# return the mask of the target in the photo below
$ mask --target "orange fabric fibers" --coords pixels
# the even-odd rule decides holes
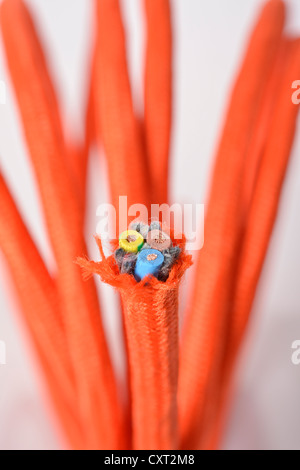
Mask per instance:
[[[233,92],[215,165],[205,226],[205,244],[199,256],[195,278],[194,289],[185,327],[180,361],[179,380],[179,411],[181,442],[183,448],[198,449],[207,388],[221,361],[225,345],[228,311],[235,272],[235,261],[238,257],[240,236],[243,219],[243,214],[240,202],[243,184],[243,174],[247,149],[264,94],[265,87],[271,72],[281,39],[284,20],[284,6],[280,0],[272,0],[265,5],[251,38],[246,56]]]
[[[152,203],[157,203],[162,204],[168,202],[168,179],[172,107],[172,31],[170,5],[169,0],[145,0],[147,36],[145,80],[145,135],[149,169],[151,177]]]
[[[116,448],[126,446],[127,433],[123,433],[122,416],[118,400],[115,380],[109,356],[99,313],[99,306],[94,284],[83,282],[80,271],[73,265],[78,253],[86,253],[82,232],[82,216],[74,184],[70,178],[65,159],[65,146],[55,105],[51,99],[47,79],[44,74],[43,61],[37,48],[31,19],[27,10],[21,0],[5,0],[1,5],[0,16],[5,49],[9,68],[14,86],[32,162],[38,179],[49,234],[58,268],[57,286],[62,310],[68,344],[75,371],[78,407],[90,448]]]
[[[93,86],[95,105],[95,126],[98,139],[103,143],[108,165],[112,202],[116,208],[118,221],[119,196],[128,196],[128,207],[136,203],[149,205],[149,196],[148,192],[149,180],[140,127],[134,113],[127,67],[126,56],[125,38],[119,4],[118,0],[96,0],[97,8],[97,32]]]
[[[126,274],[120,274],[113,256],[105,259],[100,240],[98,240],[102,261],[97,263],[82,259],[78,261],[87,275],[98,274],[103,282],[107,283],[116,288],[121,295],[123,304],[126,330],[128,340],[129,354],[132,412],[133,442],[133,449],[176,449],[178,445],[177,410],[178,341],[178,290],[181,278],[186,270],[191,264],[191,257],[183,251],[172,269],[168,280],[164,283],[160,282],[155,278],[148,278],[139,283],[135,281],[134,277]],[[184,247],[184,241],[180,246]]]

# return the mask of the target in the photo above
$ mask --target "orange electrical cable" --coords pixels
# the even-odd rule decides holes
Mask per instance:
[[[281,85],[282,77],[282,71],[285,64],[288,48],[288,41],[283,38],[271,75],[267,83],[263,101],[256,121],[255,128],[247,149],[245,171],[243,177],[243,187],[241,200],[240,204],[242,209],[244,222],[239,243],[242,246],[244,234],[246,227],[248,214],[250,209],[257,176],[258,176],[260,167],[271,126],[275,103],[274,96],[276,96]],[[220,384],[224,366],[224,359],[216,364],[216,371],[213,375],[207,388],[205,403],[205,414],[202,420],[202,427],[201,448],[206,446],[206,435],[210,436],[210,430],[214,423],[214,418],[217,408],[217,404],[221,387]],[[235,292],[233,287],[231,295],[230,304],[227,320],[227,331],[224,343],[230,345],[231,331],[231,317],[232,305]],[[236,273],[234,283],[235,283],[238,276]],[[226,350],[222,353],[226,358]],[[235,255],[238,257],[241,250]]]
[[[47,104],[47,111],[53,122],[56,127],[57,137],[61,139],[61,144],[63,143],[62,132],[62,124],[56,95],[49,72],[44,52],[42,47],[34,24],[30,12],[22,0],[5,0],[3,3],[3,11],[8,10],[6,14],[12,14],[13,11],[16,15],[16,21],[23,21],[23,28],[26,29],[26,39],[24,44],[21,43],[25,53],[25,47],[30,47],[32,58],[34,62],[34,66],[31,71],[33,75],[35,71],[39,75],[40,81],[39,86],[42,86],[44,90],[45,100]],[[81,160],[81,156],[79,152],[75,152],[70,149],[70,152],[65,149],[61,152],[62,158],[65,158],[66,164],[68,166],[70,178],[75,187],[79,187],[79,175]],[[14,38],[18,38],[17,32]]]
[[[88,174],[88,168],[91,145],[92,145],[94,138],[93,107],[92,94],[92,90],[90,87],[87,103],[84,125],[84,138],[82,142],[79,142],[75,145],[69,144],[67,151],[67,156],[71,174],[76,184],[76,188],[78,192],[79,202],[81,208],[82,218],[82,225],[84,226],[85,219],[86,199],[87,182]]]
[[[32,37],[32,23],[29,13],[21,0],[4,0],[1,6],[1,23],[8,64],[16,94],[31,158],[37,175],[49,233],[58,268],[57,286],[60,297],[68,343],[76,375],[76,382],[78,397],[78,411],[81,415],[90,448],[118,448],[125,445],[126,437],[122,431],[123,418],[117,396],[116,385],[102,326],[96,292],[93,283],[84,283],[74,261],[79,253],[86,253],[82,232],[82,215],[73,183],[70,179],[65,157],[65,146],[58,116],[48,88],[49,81],[44,75],[35,41]],[[10,27],[13,20],[14,28]]]
[[[108,166],[110,189],[112,202],[116,210],[116,221],[120,223],[119,214],[119,196],[127,196],[128,209],[132,204],[139,203],[149,206],[150,182],[150,177],[147,173],[146,159],[142,139],[141,126],[134,112],[127,66],[125,35],[118,0],[95,0],[97,12],[97,28],[92,77],[92,90],[94,101],[93,117],[98,144],[103,143],[105,153]],[[126,350],[128,347],[128,342],[125,334]],[[128,225],[126,220],[124,225]]]
[[[281,191],[294,138],[297,116],[300,108],[292,102],[290,84],[294,76],[300,74],[300,38],[290,44],[291,49],[288,55],[286,68],[281,71],[283,75],[282,84],[277,95],[270,136],[267,143],[254,192],[252,205],[248,218],[245,241],[244,241],[240,271],[236,293],[235,307],[231,332],[232,336],[231,344],[239,344],[243,334],[248,315],[269,243],[279,204]]]
[[[42,365],[44,374],[51,391],[61,423],[71,443],[77,447],[83,442],[83,434],[77,419],[76,412],[74,375],[66,342],[55,286],[20,216],[1,174],[0,175],[0,197],[1,201],[0,224],[0,247],[4,254],[22,306],[22,311]]]
[[[282,83],[277,92],[270,134],[267,141],[254,192],[245,235],[237,278],[231,323],[231,333],[224,363],[223,379],[218,410],[218,417],[212,422],[213,426],[210,438],[205,444],[210,447],[215,446],[218,441],[224,418],[224,405],[228,399],[230,388],[230,379],[239,348],[247,325],[256,289],[262,269],[279,206],[280,196],[293,142],[297,117],[300,107],[292,103],[291,96],[291,84],[296,76],[300,73],[300,38],[289,45],[289,51],[285,60],[285,67],[281,67]],[[207,432],[208,436],[211,428]]]
[[[86,189],[88,173],[88,168],[89,158],[91,147],[95,142],[96,138],[95,126],[94,105],[93,78],[94,80],[94,54],[93,52],[91,63],[91,70],[89,86],[88,90],[86,106],[84,124],[84,140],[81,147],[79,150],[81,153],[81,158],[76,160],[79,165],[77,165],[78,178],[80,182],[81,194],[82,192],[83,207],[85,207],[86,195]]]
[[[205,244],[199,255],[192,301],[186,323],[180,359],[179,382],[179,411],[181,438],[181,447],[198,449],[207,387],[216,368],[216,362],[221,361],[226,333],[226,320],[236,267],[234,262],[238,249],[243,217],[240,205],[240,200],[242,192],[245,158],[249,141],[253,132],[266,84],[271,71],[280,43],[284,21],[284,4],[279,0],[271,0],[265,5],[250,41],[246,57],[233,92],[216,161],[211,188],[205,228],[206,235]]]
[[[137,203],[149,206],[149,180],[139,123],[134,114],[130,85],[127,68],[125,38],[120,9],[119,0],[96,0],[97,12],[97,35],[95,52],[94,87],[95,125],[98,138],[103,144],[107,160],[112,201],[117,213],[117,222],[119,218],[119,196],[127,196],[128,206]]]
[[[246,160],[247,164],[245,170],[243,185],[243,205],[245,213],[245,221],[247,218],[248,212],[250,208],[258,174],[264,150],[270,130],[274,108],[276,101],[274,98],[277,94],[277,90],[280,88],[282,80],[282,69],[285,64],[286,59],[286,55],[288,51],[288,42],[286,38],[283,38],[282,43],[279,49],[275,64],[269,80],[267,84],[262,105],[251,141],[250,140]]]
[[[177,406],[178,352],[178,288],[159,286],[155,288],[145,286],[140,288],[123,290],[121,294],[123,303],[126,331],[129,349],[132,406],[133,447],[138,450],[151,449],[178,449]]]
[[[191,257],[184,252],[184,239],[180,244],[183,251],[172,269],[167,282],[159,282],[156,278],[145,279],[138,284],[132,275],[120,274],[113,256],[105,258],[100,240],[98,240],[102,261],[98,263],[82,259],[78,261],[87,275],[98,274],[102,281],[116,288],[121,295],[125,320],[126,333],[128,340],[130,371],[133,441],[133,448],[138,450],[145,449],[176,449],[178,445],[177,412],[178,341],[178,290],[181,279],[187,269],[191,264]]]
[[[147,31],[146,64],[145,71],[145,136],[148,159],[149,170],[151,177],[152,197],[151,202],[162,204],[168,202],[168,177],[170,144],[172,109],[172,30],[170,4],[169,0],[145,0]]]

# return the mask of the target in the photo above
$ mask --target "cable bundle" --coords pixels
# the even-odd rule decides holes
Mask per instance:
[[[107,259],[97,238],[102,260],[98,263],[87,260],[84,235],[86,171],[91,143],[95,140],[104,147],[108,165],[112,201],[117,209],[120,195],[128,195],[128,204],[143,203],[147,208],[152,203],[165,203],[168,199],[168,176],[172,105],[172,32],[169,0],[145,0],[147,35],[145,70],[145,112],[143,117],[135,115],[127,69],[125,35],[118,0],[95,0],[97,28],[85,125],[87,133],[83,142],[70,148],[64,136],[58,104],[43,51],[31,16],[22,0],[3,0],[0,10],[0,20],[5,51],[31,161],[35,172],[57,269],[54,278],[50,275],[19,213],[2,175],[0,175],[0,245],[9,267],[30,333],[43,369],[53,403],[69,446],[75,449],[205,449],[218,447],[229,397],[232,372],[245,331],[279,205],[281,191],[292,146],[299,107],[291,102],[291,85],[300,72],[300,41],[283,35],[285,9],[282,0],[271,0],[266,3],[251,37],[246,55],[233,90],[212,177],[206,221],[205,247],[195,258],[196,269],[193,290],[186,314],[182,344],[178,337],[178,299],[180,282],[192,258],[185,250],[185,240],[166,233],[158,223],[133,222],[113,247],[114,253]],[[129,413],[121,403],[103,329],[98,299],[93,281],[85,282],[75,260],[82,254],[79,262],[88,277],[97,273],[102,281],[114,287],[120,294],[129,364]],[[132,158],[134,166],[127,165]]]
[[[300,74],[300,56],[299,39],[286,38],[283,33],[285,14],[284,3],[280,0],[271,0],[265,4],[251,37],[246,55],[233,90],[213,173],[205,226],[206,236],[205,245],[198,258],[192,297],[186,321],[182,344],[179,383],[179,414],[182,448],[214,448],[218,446],[227,402],[230,395],[230,381],[240,345],[244,335],[277,213],[282,186],[293,142],[299,107],[292,103],[290,90],[294,77]]]

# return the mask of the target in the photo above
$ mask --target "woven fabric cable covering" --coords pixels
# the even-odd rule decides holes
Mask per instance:
[[[126,38],[119,0],[94,0],[96,30],[87,100],[85,137],[79,147],[68,145],[64,134],[58,101],[39,36],[30,11],[24,0],[3,0],[0,9],[0,24],[7,63],[32,166],[38,185],[46,225],[56,265],[56,277],[50,275],[17,208],[4,177],[0,174],[0,246],[7,264],[30,336],[43,371],[46,385],[68,446],[73,449],[217,449],[220,443],[231,393],[231,384],[237,358],[244,337],[279,206],[281,192],[292,147],[299,107],[291,102],[291,84],[300,72],[300,39],[285,35],[285,3],[280,0],[268,0],[258,15],[237,78],[234,83],[211,178],[205,224],[205,243],[203,249],[190,255],[185,248],[185,238],[173,240],[182,250],[165,283],[154,278],[138,282],[130,274],[120,274],[113,256],[105,256],[100,238],[96,238],[101,256],[101,262],[88,261],[84,236],[86,177],[90,147],[94,143],[104,149],[109,178],[111,199],[117,210],[120,196],[127,195],[129,205],[167,203],[169,191],[170,144],[173,109],[173,47],[172,3],[168,0],[143,0],[143,5],[147,28],[144,82],[144,113],[142,121],[134,109],[127,62]],[[95,284],[100,279],[114,288],[120,295],[128,364],[129,413],[119,390],[106,339]],[[192,290],[184,320],[183,335],[179,338],[178,307],[181,280],[193,261],[195,266]],[[136,165],[127,165],[132,158]]]

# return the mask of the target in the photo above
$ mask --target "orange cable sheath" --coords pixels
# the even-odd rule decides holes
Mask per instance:
[[[82,200],[83,212],[83,223],[86,203],[86,191],[88,172],[88,166],[91,147],[95,141],[94,97],[93,93],[94,63],[94,54],[91,61],[91,73],[86,104],[84,123],[84,137],[83,142],[80,143],[75,150],[77,153],[77,158],[73,158],[73,170],[77,175],[77,179]]]
[[[105,124],[107,119],[112,119],[114,110],[110,108],[110,114],[107,116],[102,103],[101,93],[106,93],[105,89],[99,90],[98,72],[103,68],[102,59],[101,47],[105,48],[109,47],[103,34],[103,45],[99,48],[100,39],[98,34],[99,28],[99,21],[97,21],[96,40],[93,49],[88,103],[86,117],[86,147],[88,148],[92,143],[96,143],[99,148],[102,143],[101,119],[103,118]],[[126,434],[127,434],[127,445],[131,448],[131,423],[129,377],[128,353],[128,347],[124,323],[124,317],[122,313],[122,330],[125,348],[126,376],[126,385],[127,390],[125,393],[126,397],[124,406]],[[118,193],[119,187],[117,180],[118,176],[113,174],[117,170],[118,162],[111,164],[112,160],[112,153],[107,153],[106,157],[108,161],[110,190],[114,206],[118,209],[118,199],[120,195],[126,195],[130,186],[130,181],[126,181],[126,190],[122,190]],[[124,75],[125,79],[121,86],[116,88],[116,92],[112,96],[118,100],[120,99],[120,107],[125,106],[129,103],[129,108],[132,104],[131,102],[130,89],[126,85],[127,73],[126,56],[124,62]],[[124,107],[124,116],[133,121],[131,123],[134,128],[133,133],[133,139],[139,139],[137,132],[135,120],[132,110],[128,112],[128,108]],[[114,142],[110,142],[111,135],[106,135],[106,141],[108,146],[104,149],[110,152],[115,152],[117,159],[120,154],[116,151]],[[115,69],[113,64],[105,65],[105,71],[113,76],[120,71]],[[125,45],[121,42],[126,40],[121,37],[121,41],[116,47],[116,49],[120,48],[120,54],[126,54]],[[97,0],[94,2],[97,19],[99,18],[99,10],[104,7],[99,6]],[[121,18],[119,19],[118,28],[122,28]],[[109,133],[109,123],[105,128],[106,132]],[[122,126],[122,120],[120,118],[119,126]],[[107,59],[114,60],[113,55]],[[127,95],[122,97],[123,90]],[[131,151],[127,147],[124,152]],[[122,35],[118,35],[119,40]],[[135,141],[132,146],[136,146]],[[122,133],[122,127],[119,132]],[[111,181],[110,175],[113,175]],[[120,60],[121,64],[124,61]],[[119,230],[117,225],[116,230]],[[138,149],[140,143],[138,142]]]
[[[83,283],[80,273],[74,262],[79,253],[86,253],[82,232],[82,216],[74,186],[70,180],[65,157],[65,146],[61,128],[53,101],[49,101],[48,82],[39,61],[40,57],[35,48],[35,41],[32,37],[32,23],[29,13],[21,0],[4,0],[1,6],[1,23],[8,64],[15,90],[31,158],[38,180],[50,238],[58,267],[58,275],[57,284],[62,306],[67,337],[76,376],[78,395],[78,411],[82,417],[90,448],[118,448],[126,437],[122,435],[122,415],[117,396],[116,384],[99,313],[98,301],[93,283]],[[10,28],[13,17],[14,28]]]
[[[127,196],[128,209],[132,204],[139,203],[149,206],[149,199],[151,185],[150,176],[147,172],[147,165],[142,138],[142,130],[139,122],[134,113],[133,104],[127,66],[125,36],[120,9],[119,0],[96,0],[97,28],[93,65],[92,84],[92,91],[94,99],[94,119],[95,131],[98,144],[103,143],[108,168],[111,198],[116,211],[117,231],[120,223],[119,214],[119,196]],[[125,333],[126,350],[128,348],[128,341]],[[124,324],[124,315],[122,317]]]
[[[96,40],[93,51],[88,103],[86,117],[86,130],[85,134],[86,138],[86,148],[88,149],[92,143],[96,143],[99,147],[102,143],[101,126],[101,114],[102,99],[99,105],[96,104],[100,97],[99,91],[97,74],[99,65],[99,54],[100,52],[98,48],[99,38],[96,34]],[[128,439],[127,445],[131,447],[131,423],[129,371],[128,356],[128,347],[125,329],[123,311],[122,314],[122,329],[125,347],[126,369],[126,384],[127,392],[125,392],[126,399],[124,405],[126,432]],[[126,56],[123,66],[124,66],[124,75],[125,79],[121,86],[117,88],[113,98],[120,99],[120,105],[122,110],[122,101],[127,105],[131,106],[130,88],[126,88],[125,82],[127,73]],[[132,190],[130,180],[126,184],[126,190],[122,191],[118,194],[119,185],[116,184],[118,176],[111,182],[109,177],[111,194],[116,208],[118,209],[118,201],[119,195],[127,195],[128,189]],[[139,127],[141,123],[135,122],[135,117],[130,109],[124,108],[126,117],[132,120],[131,125]],[[134,128],[132,137],[137,140],[138,155],[141,151],[139,140],[142,131],[138,128]],[[117,168],[118,163],[110,166],[111,158],[111,153],[107,157],[110,174],[114,172]],[[113,65],[110,65],[111,68],[105,66],[105,70],[114,75],[116,71]],[[120,48],[121,52],[126,54],[125,48],[125,44],[120,43],[116,46]],[[120,93],[125,91],[128,95],[123,98]],[[114,150],[114,143],[109,144],[109,149]],[[95,5],[96,11],[100,7],[95,0]],[[123,26],[119,18],[118,28]],[[104,111],[103,118],[106,122],[106,111]],[[109,46],[106,44],[102,44],[104,48]],[[109,126],[104,128],[109,132]],[[122,118],[119,123],[122,127]],[[125,148],[126,152],[131,149]],[[132,146],[136,146],[135,141]],[[127,104],[124,102],[128,99]]]
[[[225,362],[218,415],[213,424],[210,439],[206,442],[206,446],[213,447],[217,445],[224,422],[227,401],[230,390],[230,380],[238,351],[246,329],[258,282],[260,277],[279,207],[280,197],[292,146],[299,109],[291,100],[291,84],[296,76],[300,73],[300,38],[292,43],[291,50],[287,57],[285,70],[281,70],[282,78],[282,84],[277,93],[271,130],[265,150],[254,193],[246,231],[237,279],[232,319],[232,329]]]
[[[37,351],[39,359],[43,366],[43,370],[53,398],[56,404],[56,409],[61,419],[61,424],[72,443],[78,445],[82,439],[82,435],[76,415],[74,375],[66,342],[64,329],[61,319],[55,286],[22,220],[1,174],[0,175],[0,197],[1,201],[0,224],[0,247],[3,252],[11,274],[23,311],[26,322]]]
[[[287,69],[284,73],[283,82],[277,97],[270,138],[268,140],[255,189],[247,226],[246,237],[244,243],[241,264],[241,271],[242,275],[238,277],[237,295],[232,328],[232,343],[238,344],[244,331],[248,315],[249,307],[252,303],[253,297],[268,247],[270,238],[278,210],[281,192],[294,138],[295,128],[299,110],[298,106],[292,103],[289,84],[292,77],[300,73],[300,39],[296,39],[292,44],[291,50],[288,56],[289,61]],[[247,281],[247,287],[243,280]]]
[[[56,126],[57,133],[63,142],[63,127],[57,97],[48,68],[47,61],[34,23],[30,11],[25,3],[21,0],[12,0],[11,4],[15,1],[19,1],[20,6],[23,3],[24,19],[26,14],[27,41],[31,43],[30,44],[32,54],[34,54],[34,58],[41,80],[42,85],[44,89],[48,104],[48,112]],[[68,174],[77,193],[78,201],[83,212],[84,200],[82,197],[83,188],[81,183],[82,167],[83,169],[84,159],[82,153],[78,148],[68,147],[66,145],[61,157],[65,159],[66,166],[68,169]],[[15,8],[18,8],[17,3]]]
[[[24,47],[27,43],[31,50],[35,64],[34,70],[36,69],[40,77],[40,81],[44,89],[45,97],[47,101],[48,113],[55,124],[58,137],[63,140],[62,135],[63,129],[57,97],[48,68],[48,66],[44,52],[40,41],[39,36],[32,18],[31,13],[26,4],[21,0],[11,0],[10,8],[17,12],[18,10],[23,17],[24,23],[24,27],[26,27],[27,33],[26,41]],[[65,162],[69,172],[70,177],[74,186],[79,194],[80,184],[80,169],[82,165],[81,160],[82,160],[80,152],[76,151],[73,148],[67,149],[67,146],[62,152],[62,158],[65,158]],[[81,203],[80,198],[78,203]]]
[[[100,240],[97,240],[102,259],[100,263],[91,262],[85,259],[77,260],[87,275],[98,274],[102,281],[116,288],[122,298],[129,354],[131,394],[132,398],[132,413],[133,449],[139,450],[156,449],[178,449],[177,409],[178,344],[178,292],[180,281],[186,270],[191,264],[191,257],[184,252],[184,241],[181,242],[182,254],[172,269],[168,280],[164,283],[152,278],[137,283],[132,275],[120,274],[113,256],[105,258]]]
[[[178,448],[177,410],[178,346],[178,289],[162,290],[145,287],[144,292],[137,293],[133,290],[124,290],[121,295],[123,303],[126,331],[128,339],[132,401],[133,448],[137,450],[154,449],[158,450]]]
[[[179,380],[179,413],[182,448],[198,448],[205,401],[206,391],[210,378],[222,356],[228,306],[235,268],[236,253],[242,221],[240,202],[243,182],[242,178],[245,162],[245,156],[268,78],[280,43],[284,21],[284,4],[279,0],[271,0],[265,5],[251,38],[246,56],[233,92],[214,170],[205,227],[205,244],[199,256],[192,299],[185,327],[180,359]]]
[[[250,143],[249,144],[248,154],[246,159],[247,163],[245,170],[243,189],[243,206],[245,209],[245,219],[251,205],[252,199],[261,162],[268,135],[269,135],[273,112],[275,107],[276,100],[273,98],[277,96],[277,91],[281,84],[282,78],[282,68],[285,64],[286,55],[288,51],[288,40],[283,38],[274,67],[264,93],[265,97],[258,117],[255,131]]]
[[[276,60],[271,74],[267,83],[263,101],[256,122],[254,131],[248,146],[246,158],[247,166],[246,164],[243,179],[243,185],[241,201],[242,214],[244,222],[240,237],[239,245],[242,246],[244,234],[246,229],[247,217],[250,209],[257,176],[258,176],[260,167],[263,157],[264,151],[270,131],[275,104],[274,96],[276,96],[282,80],[282,71],[286,61],[286,57],[288,41],[284,37],[279,49]],[[226,351],[223,351],[223,360],[218,362],[215,373],[212,376],[206,392],[205,412],[202,421],[202,427],[201,446],[206,447],[205,442],[210,434],[211,426],[214,426],[214,417],[216,412],[217,404],[219,398],[220,386],[224,365],[224,357],[226,357]],[[236,272],[232,290],[226,328],[227,332],[224,334],[226,349],[231,343],[232,330],[231,319],[232,305],[235,293],[234,288],[238,275]],[[240,247],[236,255],[239,261],[239,256],[241,249]]]
[[[157,203],[162,204],[168,202],[168,177],[170,144],[172,113],[172,30],[170,4],[170,0],[145,0],[146,21],[147,29],[147,40],[145,74],[145,136],[149,169],[151,177],[152,193],[152,203]]]
[[[97,136],[103,144],[108,166],[109,177],[112,202],[116,210],[118,222],[119,209],[119,196],[127,196],[128,207],[137,203],[149,206],[149,190],[150,183],[139,123],[134,113],[131,91],[127,67],[125,37],[119,4],[119,0],[96,0],[97,14],[97,35],[95,53],[94,81],[95,125]]]

